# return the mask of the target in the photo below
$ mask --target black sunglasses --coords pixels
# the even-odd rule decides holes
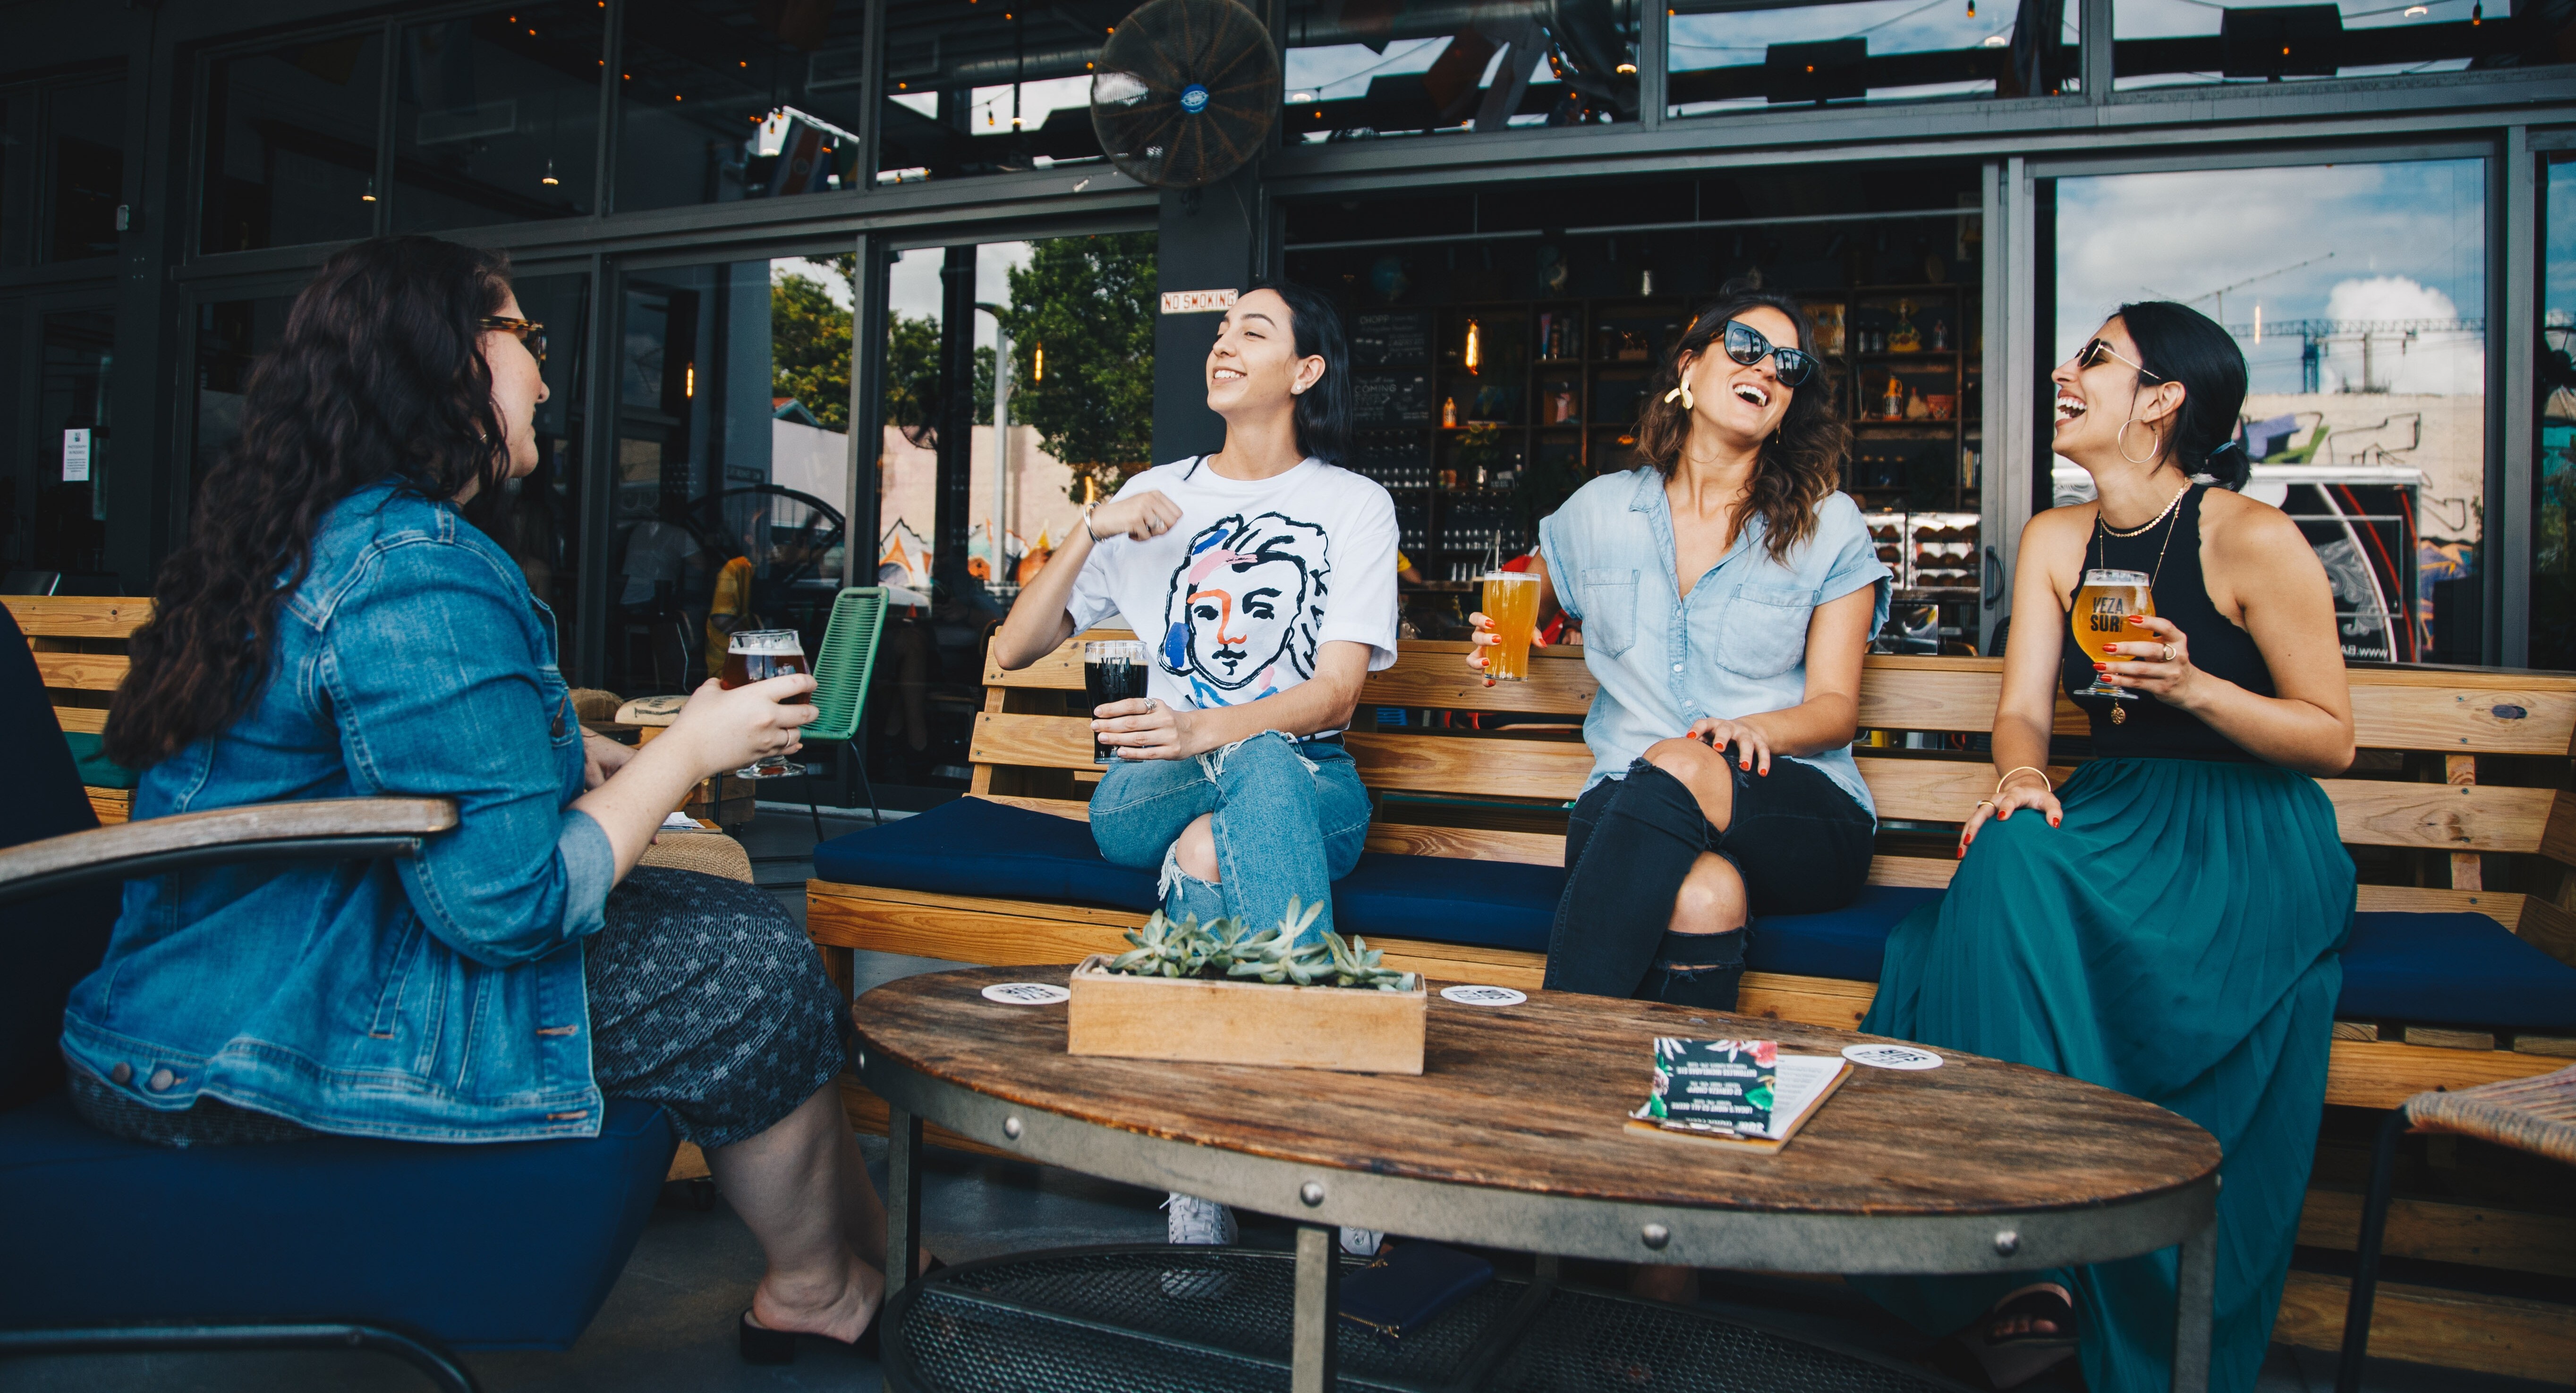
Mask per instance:
[[[1794,388],[1804,384],[1813,374],[1816,364],[1814,356],[1794,347],[1775,347],[1759,332],[1739,321],[1729,320],[1723,328],[1722,349],[1733,362],[1750,367],[1766,356],[1774,357],[1776,378],[1782,385]]]
[[[479,321],[480,327],[486,330],[508,332],[519,338],[535,360],[541,365],[546,359],[547,342],[543,324],[525,319],[502,316],[484,316]]]
[[[2143,378],[2158,381],[2164,380],[2161,376],[2126,358],[2113,349],[2103,339],[2095,338],[2087,343],[2076,355],[2075,365],[2079,371],[2088,370],[2102,362],[2106,357],[2131,368]]]

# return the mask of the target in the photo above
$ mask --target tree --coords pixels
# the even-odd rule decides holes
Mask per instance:
[[[1006,311],[1014,359],[1012,417],[1037,429],[1047,452],[1074,469],[1070,496],[1080,502],[1085,479],[1095,479],[1104,498],[1129,474],[1150,465],[1154,350],[1155,241],[1149,233],[1058,238],[1035,243],[1028,263],[1009,272],[1011,307]],[[1037,372],[1036,354],[1045,352],[1043,378]]]
[[[784,271],[774,278],[772,289],[773,396],[797,398],[826,430],[847,431],[852,318],[819,279]],[[941,327],[933,317],[907,317],[898,313],[888,316],[885,419],[921,443],[929,443],[938,415]],[[977,349],[977,419],[990,420],[994,374],[992,349]],[[855,253],[805,260],[834,270],[855,299]]]

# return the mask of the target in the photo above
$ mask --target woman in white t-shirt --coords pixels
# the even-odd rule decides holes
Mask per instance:
[[[1358,861],[1369,813],[1368,797],[1341,743],[1366,675],[1396,660],[1396,516],[1385,488],[1334,464],[1349,440],[1351,404],[1343,330],[1329,301],[1302,286],[1280,284],[1249,291],[1225,315],[1205,366],[1207,405],[1227,422],[1222,450],[1145,471],[1087,514],[1022,594],[992,642],[993,657],[1004,670],[1025,667],[1088,627],[1119,617],[1149,648],[1148,696],[1096,707],[1094,731],[1120,751],[1091,802],[1091,826],[1103,857],[1118,865],[1160,869],[1164,908],[1173,917],[1238,917],[1261,929],[1282,922],[1290,899],[1326,906],[1309,933],[1331,928],[1330,886]]]

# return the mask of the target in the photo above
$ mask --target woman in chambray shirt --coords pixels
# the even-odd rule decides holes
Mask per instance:
[[[1582,621],[1586,665],[1601,685],[1584,727],[1596,765],[1568,826],[1567,881],[1551,933],[1548,987],[1725,1010],[1735,1005],[1751,915],[1825,911],[1848,903],[1864,884],[1875,827],[1873,806],[1850,753],[1864,652],[1888,610],[1890,581],[1852,499],[1836,491],[1850,441],[1794,300],[1732,286],[1695,318],[1654,379],[1636,433],[1645,467],[1592,480],[1540,527],[1541,623],[1557,605]]]
[[[279,345],[251,377],[239,439],[202,485],[192,537],[165,564],[106,729],[108,752],[141,775],[137,819],[268,802],[400,794],[453,799],[459,824],[399,862],[274,861],[183,870],[129,882],[104,963],[72,993],[62,1038],[75,1110],[102,1131],[162,1145],[255,1144],[331,1133],[447,1144],[596,1136],[610,1096],[654,1102],[706,1153],[718,1183],[762,1245],[770,1266],[741,1322],[744,1357],[773,1363],[793,1354],[794,1331],[853,1341],[870,1329],[883,1291],[884,1218],[835,1096],[846,1010],[797,925],[755,886],[636,863],[664,817],[706,775],[797,749],[810,676],[700,689],[659,739],[636,751],[584,734],[557,666],[554,616],[482,526],[539,459],[533,415],[545,397],[542,327],[522,319],[501,257],[430,237],[362,241],[327,260],[291,307]]]

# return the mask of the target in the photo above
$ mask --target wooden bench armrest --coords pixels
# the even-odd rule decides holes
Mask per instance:
[[[0,850],[0,903],[48,894],[93,880],[137,878],[196,865],[287,858],[375,858],[413,854],[422,838],[453,829],[459,820],[454,801],[440,798],[380,797],[262,804],[165,817],[73,833]]]

